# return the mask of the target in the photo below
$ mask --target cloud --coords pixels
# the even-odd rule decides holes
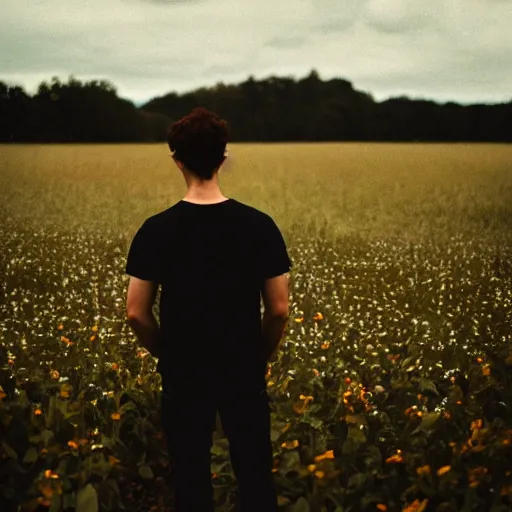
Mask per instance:
[[[431,24],[433,20],[433,16],[435,9],[435,0],[428,5],[422,4],[418,9],[418,2],[412,3],[405,0],[371,0],[366,3],[365,10],[364,22],[368,25],[380,31],[390,33],[402,33],[415,31]]]
[[[174,5],[178,4],[183,5],[194,5],[200,3],[202,3],[209,0],[137,0],[138,2],[150,4],[169,5]]]
[[[103,78],[114,82],[121,95],[139,101],[171,91],[185,91],[219,82],[230,83],[241,81],[252,75],[258,78],[274,75],[303,77],[314,67],[322,78],[340,77],[351,81],[355,88],[371,92],[377,100],[400,94],[459,101],[497,101],[511,98],[512,71],[509,63],[512,52],[512,32],[508,27],[512,14],[512,0],[431,0],[427,3],[402,0],[298,0],[239,0],[234,8],[232,0],[111,0],[107,3],[101,0],[33,0],[29,3],[0,0],[0,48],[0,79],[20,83],[32,91],[41,80],[57,75],[64,79],[71,75],[84,79]]]
[[[306,43],[307,37],[303,35],[301,36],[292,36],[287,37],[277,36],[266,42],[265,45],[266,46],[279,49],[282,48],[286,49],[295,48],[299,47]]]

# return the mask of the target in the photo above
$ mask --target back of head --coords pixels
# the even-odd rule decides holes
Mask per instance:
[[[222,164],[228,139],[228,124],[216,114],[200,107],[194,109],[191,113],[172,124],[169,129],[167,140],[169,147],[175,158],[184,164],[187,169],[203,180],[211,179],[215,170]]]

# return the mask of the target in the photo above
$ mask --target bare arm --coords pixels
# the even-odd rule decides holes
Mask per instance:
[[[288,297],[289,285],[288,287],[289,274],[284,274],[264,280],[262,291],[262,295],[264,306],[264,312],[262,320],[262,340],[264,344],[267,361],[275,361],[280,343],[284,335],[288,320],[289,314],[289,301]]]
[[[137,278],[131,276],[128,291],[126,308],[128,324],[131,326],[141,344],[155,357],[160,357],[161,353],[161,335],[159,326],[152,310],[158,287],[155,283]]]

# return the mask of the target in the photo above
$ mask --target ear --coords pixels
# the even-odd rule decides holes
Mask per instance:
[[[179,160],[172,156],[173,159],[177,167],[182,171],[183,171],[185,167],[183,163]]]
[[[227,155],[224,155],[221,162],[220,163],[217,168],[218,169],[223,165],[227,158]]]

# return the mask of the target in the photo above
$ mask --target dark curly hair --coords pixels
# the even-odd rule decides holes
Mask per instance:
[[[212,178],[214,171],[223,163],[226,145],[228,141],[228,124],[216,114],[198,106],[188,115],[175,122],[169,127],[167,139],[169,147],[175,158],[183,163],[185,167],[201,179],[208,180]]]

